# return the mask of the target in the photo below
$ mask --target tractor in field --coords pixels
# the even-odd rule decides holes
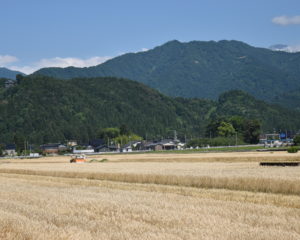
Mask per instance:
[[[70,161],[70,163],[85,163],[86,161],[86,156],[82,154],[80,155],[73,155]]]

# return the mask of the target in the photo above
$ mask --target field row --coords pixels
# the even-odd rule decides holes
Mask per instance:
[[[44,176],[85,179],[104,180],[131,183],[156,184],[187,187],[224,189],[232,190],[275,193],[300,195],[300,167],[262,167],[255,163],[220,163],[215,163],[103,163],[77,164],[3,164],[0,168],[0,173],[5,173]]]
[[[299,197],[268,194],[221,190],[209,190],[190,188],[143,184],[133,184],[82,179],[74,179],[12,174],[0,174],[0,239],[119,239],[215,239],[248,240],[263,239],[268,240],[281,239],[292,240],[300,238],[300,209],[279,205],[300,201]],[[257,201],[255,205],[252,201]]]

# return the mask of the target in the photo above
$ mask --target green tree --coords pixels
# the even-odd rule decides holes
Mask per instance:
[[[234,127],[235,131],[240,133],[244,131],[244,126],[245,118],[244,118],[240,116],[233,116],[228,119],[228,120],[232,125]]]
[[[16,134],[15,132],[14,138],[14,142],[16,146],[16,149],[18,153],[22,152],[25,148],[25,139],[24,135],[21,135],[23,134],[17,132]]]
[[[217,129],[218,129],[218,135],[224,137],[228,137],[234,135],[236,133],[234,128],[231,123],[226,122],[222,121]]]
[[[120,136],[120,130],[117,128],[104,128],[100,130],[98,134],[98,137],[104,139],[106,143],[109,140],[111,140],[119,136]]]
[[[130,135],[130,131],[127,125],[126,124],[122,124],[120,127],[120,135],[126,135],[126,136]]]
[[[0,144],[0,156],[3,156],[4,147],[3,144]]]
[[[261,126],[260,122],[257,120],[246,120],[244,124],[244,141],[251,144],[255,144],[259,142],[259,138]]]
[[[123,145],[124,144],[126,144],[130,142],[131,141],[138,141],[142,140],[142,137],[139,136],[135,134],[132,134],[128,136],[126,135],[121,135],[115,138],[114,137],[114,141]]]
[[[222,121],[218,119],[219,120],[214,120],[210,121],[208,125],[206,127],[206,136],[212,138],[213,136],[213,138],[218,136],[218,128],[220,125]]]

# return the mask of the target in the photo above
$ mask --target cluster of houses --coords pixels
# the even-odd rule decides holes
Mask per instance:
[[[77,141],[69,141],[64,144],[60,143],[42,144],[44,145],[39,146],[39,149],[35,148],[30,149],[30,157],[37,157],[37,152],[44,155],[52,155],[68,153],[81,154],[96,154],[110,152],[120,152],[147,151],[179,150],[184,149],[186,144],[180,142],[175,136],[174,139],[165,139],[153,141],[147,141],[143,140],[139,141],[131,141],[125,145],[115,144],[108,144],[102,139],[96,139],[91,141],[87,144],[78,144]],[[267,147],[274,147],[289,146],[293,145],[293,140],[291,136],[287,134],[282,133],[278,134],[274,133],[272,134],[265,134],[260,136],[260,143]],[[11,156],[17,156],[16,144],[7,144],[3,150],[2,155]]]
[[[265,147],[281,147],[292,146],[293,144],[293,140],[292,135],[286,132],[284,133],[280,133],[262,134],[260,137],[260,142],[262,145],[263,143]]]
[[[179,150],[183,148],[185,144],[176,139],[166,139],[155,141],[131,141],[125,145],[115,144],[108,144],[102,139],[91,140],[88,144],[77,144],[77,141],[69,141],[65,144],[58,143],[44,144],[40,146],[39,145],[40,151],[44,155],[53,155],[66,153],[83,154],[95,154],[109,152],[122,152],[145,151],[152,151],[173,150],[177,149]],[[7,144],[3,152],[4,155],[12,156],[16,156],[17,154],[16,148],[15,144]]]

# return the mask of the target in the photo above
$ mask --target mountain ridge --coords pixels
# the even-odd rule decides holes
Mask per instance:
[[[128,78],[145,84],[160,91],[161,92],[170,96],[176,96],[192,98],[195,97],[213,99],[217,99],[218,95],[223,92],[235,89],[239,89],[249,93],[257,98],[270,102],[275,102],[275,98],[287,92],[296,88],[300,88],[300,53],[292,53],[273,51],[269,49],[253,47],[245,43],[235,40],[207,41],[194,41],[183,43],[173,40],[145,52],[133,53],[128,53],[109,60],[99,65],[86,68],[77,68],[73,67],[63,68],[51,68],[41,69],[33,74],[36,75],[44,75],[58,78],[67,79],[78,77],[103,77],[107,76]]]

